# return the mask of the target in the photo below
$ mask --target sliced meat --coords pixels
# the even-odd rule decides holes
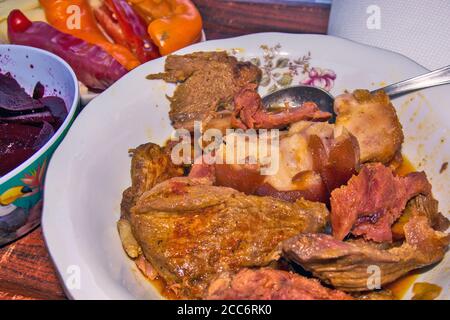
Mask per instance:
[[[170,148],[164,147],[164,148],[152,143],[147,143],[129,151],[132,156],[131,167],[131,174],[132,186],[126,189],[123,193],[121,204],[121,217],[117,223],[117,226],[122,245],[129,257],[134,259],[140,256],[142,250],[134,237],[129,219],[130,215],[130,209],[135,205],[137,198],[157,184],[170,178],[183,175],[183,170],[181,166],[174,165],[170,158]]]
[[[409,199],[419,194],[431,194],[431,186],[423,172],[415,172],[403,177],[395,176],[391,169],[377,162],[377,164],[364,165],[358,175],[351,178],[347,185],[335,190],[331,193],[331,223],[334,237],[340,241],[351,232],[354,236],[364,236],[365,239],[379,242],[392,241],[391,225],[399,218]]]
[[[360,146],[360,152],[361,162],[381,162],[387,164],[395,155],[400,149],[404,139],[402,128],[395,110],[388,97],[383,91],[379,91],[373,94],[366,90],[356,90],[351,94],[345,94],[338,96],[335,100],[334,109],[337,115],[336,122],[336,128],[338,131],[344,128],[357,138]]]
[[[189,298],[200,298],[211,280],[220,272],[235,272],[241,268],[266,266],[279,257],[279,243],[301,232],[318,232],[325,228],[328,212],[324,205],[303,200],[290,203],[267,197],[248,196],[233,189],[205,184],[204,178],[177,177],[159,184],[141,196],[131,210],[130,219],[133,233],[139,244],[146,258],[170,287],[174,286],[179,288],[180,297]]]
[[[243,146],[236,141],[243,141],[249,135],[235,133],[227,135],[217,154],[220,165],[216,163],[216,185],[230,187],[249,194],[275,197],[284,200],[294,202],[300,198],[327,203],[333,189],[346,183],[359,168],[358,142],[346,131],[336,138],[333,133],[333,125],[323,122],[300,121],[292,124],[289,130],[281,135],[278,143],[273,144],[269,140],[268,154],[277,156],[269,156],[269,162],[263,162],[268,159],[261,153],[256,154],[260,146],[255,140],[248,139],[247,144]],[[273,167],[273,171],[268,174],[261,173],[264,166]],[[256,164],[236,164],[244,162],[248,159],[255,159]],[[232,165],[228,158],[234,161]]]
[[[316,279],[309,279],[302,276],[285,271],[264,268],[255,270],[248,269],[244,269],[233,275],[226,273],[222,274],[210,284],[207,294],[206,299],[213,300],[352,300],[353,298],[341,291],[329,289],[322,286]]]
[[[415,216],[404,226],[406,241],[400,246],[392,246],[386,249],[366,241],[344,242],[324,234],[301,234],[284,242],[283,251],[285,257],[299,264],[305,269],[311,271],[316,277],[338,289],[346,291],[367,291],[369,278],[372,274],[369,268],[375,266],[380,268],[381,274],[381,285],[388,284],[411,271],[440,261],[444,256],[450,241],[450,236],[442,232],[433,230],[429,225],[426,216]]]
[[[129,151],[130,155],[132,156],[131,167],[131,176],[132,186],[124,191],[121,207],[122,217],[127,217],[129,214],[129,210],[135,203],[135,199],[159,183],[173,177],[182,176],[184,171],[182,167],[173,164],[170,157],[170,149],[161,147],[159,145],[151,143],[147,143]]]
[[[330,113],[321,111],[314,102],[306,102],[301,106],[289,108],[283,111],[276,113],[269,112],[265,110],[260,97],[256,90],[257,86],[253,84],[250,84],[243,88],[234,98],[234,109],[231,121],[233,127],[244,129],[263,129],[282,128],[288,125],[302,120],[317,121],[325,121],[332,117]]]
[[[423,196],[425,195],[418,195],[409,201],[405,209],[400,217],[397,221],[392,227],[393,236],[395,240],[404,240],[404,227],[407,222],[415,215],[419,215],[423,216],[427,218],[430,226],[435,230],[440,231],[445,231],[450,225],[450,221],[438,211],[438,201],[434,199],[431,195]]]
[[[234,57],[230,56],[225,52],[198,52],[181,56],[177,55],[167,56],[164,73],[150,75],[148,79],[162,79],[168,82],[175,82],[179,83],[173,95],[170,99],[171,105],[169,116],[175,128],[185,128],[192,131],[194,126],[194,121],[202,121],[203,127],[230,127],[230,113],[233,109],[233,97],[245,86],[250,83],[258,84],[261,78],[261,70],[249,62],[240,62]]]

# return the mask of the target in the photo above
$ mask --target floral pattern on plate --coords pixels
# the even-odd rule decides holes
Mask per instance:
[[[259,86],[267,88],[267,92],[270,93],[283,88],[295,85],[307,85],[317,87],[329,91],[334,87],[334,83],[337,77],[335,72],[331,69],[311,66],[311,51],[297,58],[289,58],[281,54],[282,45],[278,44],[272,47],[265,45],[259,46],[263,52],[262,58],[256,57],[249,60],[261,69],[263,75]],[[240,50],[231,50],[231,54],[237,54]]]

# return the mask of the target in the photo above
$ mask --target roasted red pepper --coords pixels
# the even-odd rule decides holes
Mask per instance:
[[[115,42],[128,47],[137,57],[141,63],[144,63],[160,56],[158,48],[154,43],[147,32],[147,25],[143,18],[137,14],[131,6],[124,0],[105,0],[104,5],[95,10],[95,16],[99,22],[109,35],[113,38]]]
[[[48,24],[43,22],[31,22],[20,10],[13,10],[8,17],[8,35],[11,43],[31,46],[49,51],[59,56],[71,65],[80,81],[90,88],[96,90],[104,90],[128,72],[119,62],[100,47],[92,44],[68,34],[62,33]]]
[[[100,47],[112,56],[128,70],[131,70],[140,65],[140,61],[135,56],[127,47],[119,44],[111,43],[99,27],[93,14],[92,9],[88,0],[38,0],[45,11],[46,18],[49,24],[61,32],[68,34],[92,44]],[[68,22],[73,21],[73,8],[78,8],[79,12],[77,20],[79,25],[77,27]]]

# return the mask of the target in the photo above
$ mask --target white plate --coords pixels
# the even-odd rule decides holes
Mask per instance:
[[[172,93],[174,86],[160,81],[145,80],[147,74],[163,71],[164,59],[157,59],[135,69],[94,100],[83,110],[50,162],[46,183],[43,225],[46,242],[69,297],[77,299],[114,299],[159,298],[158,294],[144,278],[124,253],[116,229],[122,192],[130,183],[130,161],[128,149],[150,141],[162,144],[172,132],[168,116],[169,104],[165,96]],[[259,58],[262,65],[266,65],[273,56],[273,64],[282,67],[297,60],[299,64],[293,83],[311,80],[304,69],[313,73],[320,68],[329,78],[316,79],[315,84],[322,85],[328,84],[333,94],[357,88],[372,88],[421,74],[427,70],[401,55],[329,36],[262,33],[231,39],[203,42],[184,49],[178,53],[226,49],[245,59]],[[450,87],[446,86],[427,90],[394,100],[406,137],[403,152],[419,170],[425,170],[433,185],[433,192],[440,202],[440,210],[448,216],[450,205],[449,170],[439,173],[442,163],[449,161],[450,149],[449,137],[450,119]],[[420,277],[421,280],[442,285],[443,291],[440,298],[449,298],[450,262],[447,254],[447,259]],[[271,70],[272,74],[287,72],[287,67]],[[304,56],[308,64],[305,68],[298,59]],[[260,91],[265,92],[273,85],[272,81]],[[332,75],[334,71],[337,76],[333,86]]]

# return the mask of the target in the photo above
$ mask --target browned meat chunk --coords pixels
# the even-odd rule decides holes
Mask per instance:
[[[132,186],[124,191],[121,207],[122,217],[127,217],[129,213],[129,209],[135,204],[135,199],[158,183],[166,180],[170,178],[183,175],[183,170],[181,166],[174,165],[170,157],[170,150],[163,148],[156,144],[151,143],[147,143],[129,151],[132,157],[131,166],[131,176]]]
[[[277,113],[273,113],[265,111],[262,102],[261,98],[256,91],[257,86],[251,83],[241,90],[234,98],[234,109],[231,121],[232,126],[237,128],[246,129],[250,128],[261,129],[281,128],[295,122],[303,120],[318,121],[326,121],[331,117],[331,113],[320,111],[316,104],[312,102],[305,103],[301,106],[297,107],[288,108],[283,111]]]
[[[426,216],[414,216],[404,226],[406,241],[400,246],[392,246],[386,250],[382,246],[361,240],[356,241],[344,242],[324,234],[301,234],[283,243],[283,250],[285,257],[299,264],[305,269],[310,271],[321,280],[332,285],[336,288],[346,291],[368,291],[368,279],[372,274],[368,268],[372,266],[380,267],[381,285],[387,284],[397,279],[412,270],[438,262],[443,258],[450,240],[450,236],[442,232],[433,230],[429,225]]]
[[[383,92],[378,92],[371,94],[366,90],[356,90],[351,94],[344,94],[336,97],[334,107],[337,116],[336,121],[336,126],[337,130],[345,128],[356,137],[359,143],[361,162],[377,162],[388,163],[400,149],[404,139],[401,125],[398,119],[396,112],[387,95]]]
[[[419,194],[431,194],[431,186],[423,172],[412,173],[404,177],[395,176],[390,168],[378,163],[364,166],[357,176],[352,176],[347,185],[335,190],[331,193],[331,221],[334,237],[340,241],[349,233],[358,236],[363,236],[368,240],[372,240],[377,242],[392,241],[391,225],[399,218],[409,199]]]
[[[450,225],[450,221],[438,211],[438,201],[434,199],[431,195],[423,196],[425,195],[418,195],[409,201],[405,209],[400,217],[397,221],[392,227],[393,236],[395,240],[404,240],[404,226],[413,216],[420,215],[426,217],[430,226],[435,230],[440,231],[445,231]]]
[[[288,131],[283,132],[278,143],[270,147],[272,154],[278,154],[278,158],[272,158],[274,171],[267,175],[261,174],[261,168],[269,166],[264,156],[249,152],[249,150],[257,150],[258,146],[255,142],[251,148],[242,145],[238,147],[236,141],[245,139],[247,135],[231,134],[226,136],[223,143],[216,154],[220,164],[216,164],[216,185],[230,187],[249,194],[275,197],[287,201],[295,202],[299,198],[327,203],[332,190],[346,183],[359,168],[359,152],[357,140],[346,131],[336,138],[333,133],[333,125],[323,122],[300,121],[291,125]],[[236,159],[235,164],[229,164],[227,157],[230,153]],[[236,164],[237,163],[244,163],[248,158],[257,160],[252,164]],[[228,149],[230,145],[234,146],[234,150]],[[194,164],[193,169],[199,166]]]
[[[210,285],[206,298],[212,300],[352,300],[352,297],[340,291],[330,289],[323,287],[316,279],[309,279],[302,276],[285,271],[264,268],[255,270],[247,269],[243,269],[233,276],[228,273],[222,274],[214,281]]]
[[[324,205],[301,200],[293,204],[268,197],[248,196],[233,189],[206,184],[204,178],[182,178],[174,178],[157,185],[151,190],[142,195],[131,210],[131,222],[133,233],[141,247],[146,258],[171,288],[177,289],[181,298],[200,298],[211,280],[220,272],[235,272],[244,267],[254,267],[265,266],[279,257],[279,243],[301,232],[318,232],[324,228],[327,220],[328,212]]]
[[[141,249],[133,235],[131,230],[131,226],[129,222],[130,210],[135,204],[137,198],[156,184],[170,178],[183,175],[183,167],[174,165],[170,158],[170,150],[166,147],[162,148],[154,143],[148,143],[140,146],[129,151],[132,156],[131,167],[131,174],[132,186],[126,189],[123,193],[121,205],[121,218],[117,224],[119,233],[124,249],[130,258],[137,258],[141,253]]]
[[[170,118],[175,128],[185,128],[192,131],[194,121],[202,121],[204,127],[212,126],[215,120],[225,118],[223,126],[230,127],[230,112],[234,109],[233,98],[243,87],[250,83],[258,84],[261,77],[261,70],[249,62],[240,62],[234,57],[230,56],[225,52],[197,52],[181,56],[173,55],[167,57],[165,67],[165,73],[150,75],[148,79],[162,79],[168,82],[180,82],[170,100],[171,104]]]

